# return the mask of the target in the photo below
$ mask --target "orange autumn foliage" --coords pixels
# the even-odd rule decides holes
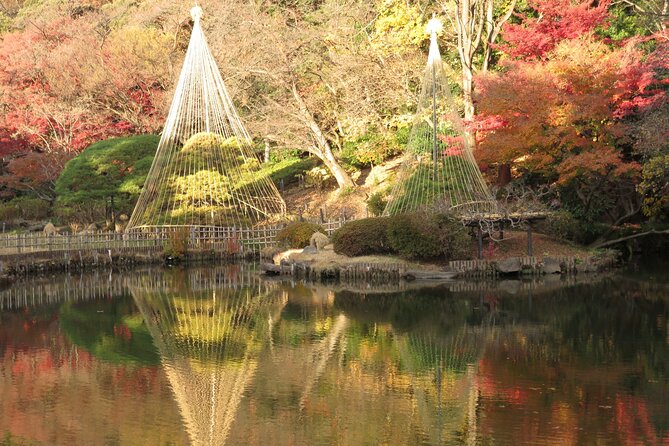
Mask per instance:
[[[642,56],[631,45],[618,49],[612,49],[589,34],[578,39],[563,41],[540,62],[507,61],[505,72],[487,73],[477,77],[479,120],[479,156],[484,162],[501,163],[515,162],[519,166],[551,176],[555,176],[564,183],[577,176],[589,173],[604,175],[634,175],[638,170],[638,165],[627,160],[618,148],[619,143],[626,135],[625,123],[616,118],[618,102],[626,93],[620,80],[628,66]]]

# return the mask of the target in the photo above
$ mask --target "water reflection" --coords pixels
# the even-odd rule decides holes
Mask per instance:
[[[192,444],[197,445],[225,443],[244,392],[254,377],[259,357],[265,346],[271,344],[272,328],[286,302],[286,295],[275,293],[237,266],[230,266],[222,270],[179,270],[165,271],[160,274],[138,277],[130,281],[129,288],[160,353],[162,364],[177,402]]]
[[[463,282],[426,288],[385,290],[263,282],[250,266],[228,266],[215,268],[151,270],[125,275],[103,275],[27,283],[1,293],[0,330],[0,434],[43,444],[292,444],[296,445],[365,444],[666,444],[669,440],[669,335],[667,281],[619,275],[598,276],[565,282],[551,278],[522,282]]]
[[[178,417],[164,379],[157,364],[157,356],[147,331],[148,343],[142,339],[143,320],[137,318],[135,306],[116,279],[110,283],[108,274],[94,274],[78,277],[41,278],[16,284],[0,293],[0,340],[0,444],[29,445],[110,444],[139,445],[169,442],[179,444],[184,442]]]

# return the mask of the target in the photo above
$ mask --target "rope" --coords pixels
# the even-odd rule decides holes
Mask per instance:
[[[453,213],[463,218],[471,219],[480,216],[483,220],[487,216],[496,213],[496,203],[481,173],[473,154],[471,143],[467,140],[463,123],[451,94],[437,40],[437,34],[443,28],[437,19],[432,19],[428,25],[431,41],[427,65],[425,70],[416,113],[404,157],[403,164],[383,215],[401,214],[424,210]]]
[[[162,226],[248,227],[285,212],[286,206],[271,178],[257,174],[261,163],[254,150],[251,139],[236,111],[214,58],[210,51],[201,25],[202,9],[197,6],[191,10],[194,25],[188,49],[155,157],[128,226],[129,230]]]

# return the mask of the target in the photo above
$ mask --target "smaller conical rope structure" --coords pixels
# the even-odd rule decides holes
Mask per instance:
[[[451,93],[437,41],[437,35],[443,27],[440,21],[433,18],[428,24],[427,31],[431,36],[430,50],[414,120],[403,161],[383,215],[393,215],[420,211],[441,212],[451,212],[464,219],[484,218],[496,212],[496,204],[473,155],[471,144],[466,137],[463,124]]]
[[[208,47],[201,25],[202,8],[196,7],[191,10],[194,25],[188,49],[164,129],[148,176],[128,225],[128,229],[174,226],[219,227],[240,227],[251,226],[285,212],[285,204],[274,184],[268,176],[260,174],[260,162],[253,150],[250,138],[239,117],[228,94],[217,65]]]

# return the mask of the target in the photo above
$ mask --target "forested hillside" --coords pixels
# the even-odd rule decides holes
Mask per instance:
[[[262,156],[267,150],[272,161],[311,156],[319,159],[341,193],[355,190],[361,169],[377,166],[401,153],[409,131],[429,42],[424,26],[434,13],[445,25],[439,41],[468,136],[477,142],[476,156],[489,181],[502,187],[510,183],[541,192],[541,200],[560,213],[565,235],[588,243],[622,233],[664,229],[669,215],[669,34],[667,30],[669,0],[584,1],[556,0],[373,0],[210,0],[201,3],[205,11],[204,27],[230,93]],[[40,199],[47,215],[57,198],[55,184],[66,163],[91,144],[110,137],[161,132],[193,24],[188,12],[192,2],[159,0],[129,1],[0,0],[0,116],[1,194],[7,208],[16,199]],[[371,198],[380,203],[387,188],[379,188]]]

